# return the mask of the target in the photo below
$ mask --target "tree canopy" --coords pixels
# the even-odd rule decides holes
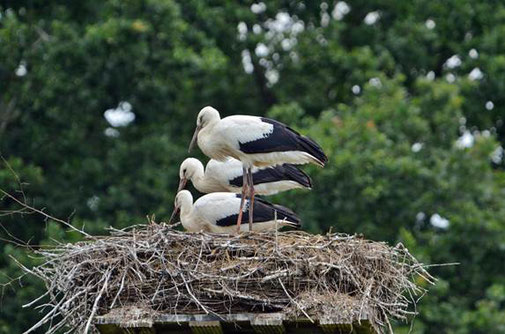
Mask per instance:
[[[330,159],[327,168],[305,167],[315,181],[312,192],[295,191],[274,196],[271,201],[293,208],[303,219],[303,229],[316,233],[329,230],[364,234],[367,238],[405,244],[421,261],[434,264],[456,262],[460,265],[431,268],[439,280],[417,308],[420,313],[413,326],[413,333],[496,333],[505,331],[505,180],[503,148],[505,141],[505,4],[500,1],[447,0],[443,1],[288,1],[110,0],[104,1],[20,0],[0,2],[0,151],[4,159],[0,164],[0,188],[90,233],[101,234],[107,226],[123,227],[143,222],[147,213],[165,221],[170,215],[177,186],[179,163],[185,158],[198,110],[210,104],[225,114],[252,114],[275,118],[316,139]],[[34,245],[80,240],[78,235],[38,215],[8,214],[21,208],[5,196],[0,204],[1,239],[18,239]],[[33,277],[4,287],[0,303],[0,333],[22,333],[39,314],[21,306],[36,297],[43,287]],[[29,266],[38,262],[21,247],[3,240],[0,244],[0,283],[7,282],[21,273],[12,256]],[[397,323],[397,332],[408,333],[409,325]]]

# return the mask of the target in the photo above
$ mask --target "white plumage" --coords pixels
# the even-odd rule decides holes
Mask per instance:
[[[303,136],[281,123],[267,118],[244,115],[237,115],[221,118],[219,112],[211,107],[205,107],[200,112],[197,119],[197,127],[192,142],[196,140],[201,150],[210,158],[222,161],[231,156],[241,161],[246,167],[259,166],[268,166],[285,163],[296,164],[313,163],[323,167],[327,159],[319,146],[308,138]]]
[[[194,158],[186,158],[181,165],[179,173],[180,179],[178,191],[182,190],[186,185],[187,181],[191,181],[194,187],[201,193],[226,192],[240,193],[242,189],[243,175],[242,163],[234,158],[229,158],[224,161],[219,161],[212,159],[208,162],[205,168],[199,160]],[[279,165],[275,166],[261,168],[253,167],[252,170],[254,187],[257,194],[264,195],[272,195],[284,191],[297,188],[311,188],[311,181],[309,176],[294,166],[290,165]]]
[[[243,184],[248,186],[250,200],[254,203],[255,190],[253,185],[252,166],[269,166],[283,164],[300,164],[313,163],[322,167],[327,162],[327,158],[319,145],[309,138],[301,135],[292,129],[281,123],[271,119],[253,116],[241,115],[231,116],[221,119],[219,112],[215,109],[209,106],[203,108],[198,115],[196,128],[188,150],[190,150],[196,141],[201,150],[210,158],[224,162],[229,156],[241,161],[243,170]],[[249,227],[252,228],[254,206],[253,204],[249,214]],[[242,187],[242,207],[246,194],[246,187]],[[237,224],[240,228],[242,213],[239,214]]]
[[[236,194],[232,193],[217,192],[205,195],[201,197],[193,204],[193,198],[190,192],[186,190],[182,190],[177,195],[175,201],[175,210],[172,219],[180,209],[180,219],[183,226],[187,231],[194,232],[204,231],[218,233],[227,233],[231,234],[237,232],[235,224],[239,211],[241,199]],[[288,209],[281,206],[274,205],[262,200],[258,200],[255,204],[256,210],[258,214],[254,219],[252,231],[274,230],[284,226],[299,226],[299,220],[293,212]],[[250,202],[246,202],[245,210],[248,210]],[[246,226],[241,226],[240,231],[246,231]],[[274,219],[277,215],[277,221]]]

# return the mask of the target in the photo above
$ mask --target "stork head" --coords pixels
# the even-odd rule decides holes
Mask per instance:
[[[188,152],[190,152],[197,140],[199,131],[209,125],[214,124],[220,120],[220,115],[218,111],[214,108],[210,106],[205,106],[207,107],[202,108],[199,113],[197,118],[196,127],[193,137],[190,144]]]
[[[183,212],[187,210],[192,206],[193,202],[193,198],[191,194],[188,190],[182,190],[177,193],[174,204],[174,210],[170,218],[169,223],[169,224],[173,222],[175,218],[181,209],[183,214],[186,212]]]
[[[188,180],[192,180],[195,177],[203,176],[204,170],[203,164],[197,159],[193,158],[186,158],[180,166],[179,174],[180,180],[178,188],[178,192],[184,189]]]

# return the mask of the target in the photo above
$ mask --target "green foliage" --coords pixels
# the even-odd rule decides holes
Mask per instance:
[[[149,213],[164,221],[171,212],[179,164],[187,155],[186,150],[200,107],[213,105],[225,114],[257,114],[276,118],[319,141],[330,158],[327,168],[305,167],[314,179],[313,191],[283,193],[271,199],[293,208],[303,217],[304,229],[315,232],[334,231],[363,234],[368,238],[403,243],[425,263],[459,262],[457,266],[435,266],[430,270],[440,279],[417,308],[420,314],[413,325],[413,333],[496,333],[505,331],[505,195],[505,174],[499,148],[505,141],[505,60],[504,53],[505,4],[495,1],[348,1],[350,11],[339,18],[333,14],[335,3],[266,1],[264,11],[253,13],[253,2],[150,0],[32,1],[0,1],[0,150],[7,163],[0,162],[0,188],[8,191],[29,204],[98,235],[108,226],[122,227],[142,222]],[[5,196],[0,203],[1,239],[17,238],[35,245],[78,241],[80,236],[38,215],[2,213],[20,211],[20,206]],[[39,314],[20,306],[37,297],[44,288],[35,278],[26,277],[5,287],[0,304],[0,334],[26,331]],[[18,244],[0,242],[0,284],[22,274],[11,256],[29,267],[39,261]],[[131,106],[136,118],[127,126],[112,127],[102,115],[126,100]],[[370,25],[363,20],[371,11],[378,11],[378,19]],[[457,54],[461,64],[448,66],[447,59]],[[397,332],[407,334],[409,327],[399,322]],[[468,76],[476,68],[481,70],[482,78]]]

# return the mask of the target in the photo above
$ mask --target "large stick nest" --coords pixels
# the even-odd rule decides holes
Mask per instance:
[[[415,296],[422,296],[426,291],[414,282],[434,282],[432,278],[401,243],[393,248],[382,242],[373,242],[359,237],[340,234],[312,235],[304,232],[246,233],[236,236],[202,233],[189,233],[178,231],[168,225],[151,224],[127,230],[112,230],[111,235],[73,244],[61,244],[37,252],[44,258],[44,263],[28,271],[42,279],[47,286],[47,294],[30,304],[42,303],[47,314],[31,329],[50,324],[48,333],[53,333],[63,327],[79,333],[93,330],[93,318],[119,308],[138,307],[149,310],[149,314],[220,314],[250,312],[282,312],[291,317],[303,316],[312,319],[338,314],[341,321],[352,322],[367,318],[377,331],[391,330],[390,319],[406,320],[409,315],[414,314]]]

